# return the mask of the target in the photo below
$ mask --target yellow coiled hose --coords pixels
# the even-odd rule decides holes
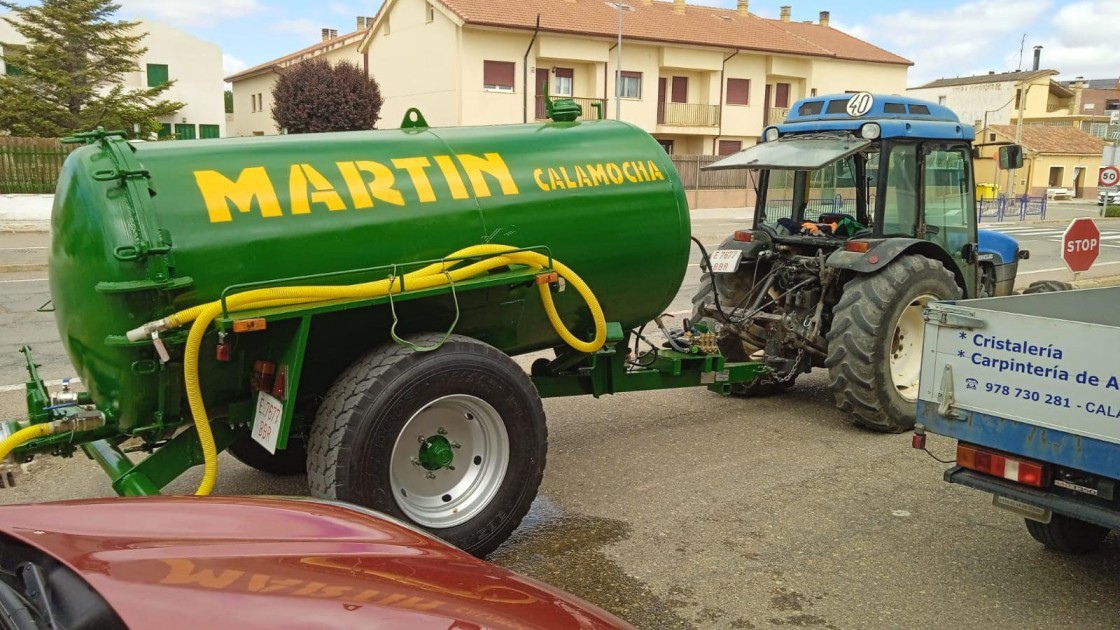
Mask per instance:
[[[46,423],[33,424],[14,433],[0,442],[0,462],[8,457],[15,448],[33,439],[53,434],[56,427],[47,421]]]
[[[576,290],[586,303],[593,317],[595,334],[591,341],[584,341],[572,334],[560,319],[547,283],[539,285],[541,298],[550,323],[566,344],[581,352],[590,353],[599,350],[606,341],[606,320],[599,302],[586,283],[568,267],[541,254],[503,245],[487,244],[464,248],[448,256],[453,259],[490,257],[458,268],[459,260],[436,263],[404,275],[402,279],[389,279],[344,286],[293,286],[249,290],[226,297],[226,310],[231,312],[343,299],[365,299],[400,293],[402,289],[410,291],[438,287],[470,278],[494,269],[517,264],[539,269],[550,266]],[[209,495],[217,478],[217,453],[202,396],[198,377],[199,355],[202,339],[212,323],[224,311],[221,302],[215,301],[180,311],[167,318],[167,329],[191,324],[184,355],[184,381],[189,404],[204,456],[204,474],[195,495]]]

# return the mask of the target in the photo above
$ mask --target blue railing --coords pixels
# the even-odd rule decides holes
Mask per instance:
[[[978,222],[983,222],[986,218],[1001,222],[1007,219],[1025,221],[1028,216],[1045,219],[1047,200],[1045,196],[1033,197],[1026,195],[1018,197],[1009,197],[1005,194],[994,198],[978,198],[977,203],[977,210]]]

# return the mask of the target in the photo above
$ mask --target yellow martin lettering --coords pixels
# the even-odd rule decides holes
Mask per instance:
[[[159,583],[174,585],[188,585],[195,584],[206,588],[219,589],[227,588],[244,575],[244,571],[226,569],[217,574],[211,569],[195,571],[195,564],[191,560],[183,559],[164,559],[161,561],[168,565],[169,572]]]
[[[196,182],[201,192],[208,211],[210,222],[215,223],[232,221],[230,202],[242,213],[251,212],[254,200],[258,203],[263,217],[279,217],[283,214],[274,188],[264,167],[249,167],[242,170],[236,181],[232,181],[217,171],[210,170],[194,172]]]
[[[438,155],[434,157],[437,164],[440,168],[445,178],[453,199],[465,199],[469,198],[469,194],[457,167],[448,155]]]
[[[500,154],[496,153],[485,153],[483,157],[467,154],[455,154],[472,184],[475,197],[482,198],[492,196],[489,187],[483,175],[488,175],[497,180],[504,195],[518,195],[519,191],[508,168]]]
[[[427,157],[413,157],[413,158],[392,159],[393,166],[406,171],[409,175],[412,181],[420,202],[425,203],[436,201],[436,197],[432,186],[427,174],[424,169],[429,168],[431,164]]]
[[[292,214],[310,214],[310,203],[322,203],[331,211],[345,210],[346,206],[341,197],[326,178],[309,164],[296,164],[291,167],[289,182],[289,189]],[[312,190],[309,195],[309,185]]]
[[[348,188],[355,209],[367,209],[374,206],[374,199],[399,206],[404,206],[403,196],[400,191],[394,188],[395,174],[383,164],[373,161],[354,161],[352,162],[340,162],[336,164]],[[367,173],[373,176],[372,180],[367,183],[363,178],[362,173]]]

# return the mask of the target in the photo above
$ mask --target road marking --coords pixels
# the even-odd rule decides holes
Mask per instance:
[[[40,282],[47,281],[49,278],[32,278],[30,279],[3,280],[0,280],[0,283],[13,283],[36,282]]]
[[[17,391],[23,391],[25,388],[25,384],[20,384],[4,385],[0,386],[0,393],[3,393]],[[54,380],[44,381],[44,385],[49,386],[58,386],[62,384],[65,379],[56,379]],[[81,379],[78,377],[69,378],[69,381],[72,385],[80,383]]]
[[[1058,267],[1052,268],[1028,271],[1022,271],[1018,272],[1018,275],[1027,275],[1060,271],[1068,271],[1068,267]],[[1096,263],[1092,266],[1095,267],[1120,264],[1120,261],[1108,261]]]
[[[0,251],[15,251],[38,250],[43,250],[48,249],[48,246],[30,246],[26,247],[0,247]]]

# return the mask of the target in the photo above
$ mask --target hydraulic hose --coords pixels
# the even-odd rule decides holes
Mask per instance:
[[[464,248],[447,257],[458,259],[488,257],[480,261],[459,267],[462,260],[442,261],[396,278],[342,286],[294,286],[247,290],[227,297],[224,309],[221,301],[211,302],[180,311],[166,318],[149,323],[128,332],[128,339],[136,341],[161,331],[191,324],[184,355],[184,383],[190,408],[204,457],[204,473],[195,495],[209,495],[216,481],[218,469],[217,452],[201,392],[198,370],[202,339],[214,320],[225,311],[230,312],[347,299],[365,299],[446,285],[473,277],[491,270],[517,264],[536,270],[550,267],[579,293],[591,312],[594,325],[594,338],[587,342],[572,334],[560,318],[547,283],[539,285],[542,302],[551,325],[564,342],[580,352],[589,353],[598,351],[606,341],[606,319],[600,304],[588,285],[570,268],[537,252],[519,251],[514,247],[495,244],[486,244]]]

